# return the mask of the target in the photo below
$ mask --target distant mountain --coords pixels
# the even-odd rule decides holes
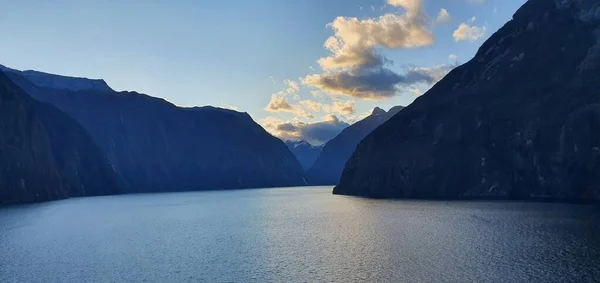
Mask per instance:
[[[0,65],[0,71],[4,71],[6,73],[13,73],[18,74],[26,78],[36,86],[57,89],[76,91],[92,90],[97,91],[112,91],[105,81],[100,79],[92,79],[71,77],[63,76],[36,71],[31,70],[21,71],[13,69]]]
[[[323,147],[322,145],[314,146],[304,140],[296,141],[289,140],[284,142],[288,148],[296,157],[305,171],[309,169],[313,165],[320,153]]]
[[[453,71],[412,104],[378,128],[362,141],[345,167],[340,184],[334,189],[334,193],[375,197],[455,198],[471,197],[524,199],[541,198],[584,200],[600,199],[600,0],[529,0],[514,14],[513,18],[483,44],[473,59]]]
[[[333,139],[326,143],[321,153],[314,164],[308,171],[306,175],[306,179],[310,184],[319,185],[334,185],[339,182],[344,166],[361,140],[375,129],[401,110],[403,106],[395,106],[388,112],[378,107],[374,109],[371,115],[345,129]]]
[[[100,150],[94,143],[91,137],[73,120],[53,106],[33,100],[0,71],[0,204],[42,201],[82,196],[112,194],[120,192],[117,182],[117,177]]]
[[[302,167],[282,141],[270,135],[247,114],[224,109],[209,107],[181,108],[161,99],[134,92],[123,92],[88,90],[72,91],[42,87],[30,82],[28,78],[12,72],[11,79],[35,99],[53,104],[77,121],[88,131],[100,147],[123,182],[127,192],[153,192],[250,188],[304,185]]]

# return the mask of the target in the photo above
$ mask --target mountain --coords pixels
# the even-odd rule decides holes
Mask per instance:
[[[11,73],[11,79],[35,99],[52,104],[69,115],[85,128],[100,147],[119,176],[128,192],[153,192],[226,189],[270,187],[303,185],[303,170],[298,162],[282,141],[270,135],[247,114],[224,109],[209,107],[181,108],[161,99],[134,92],[124,92],[89,90],[73,91],[40,87],[17,73]]]
[[[80,78],[63,76],[30,70],[22,71],[17,70],[0,65],[0,71],[7,73],[12,73],[21,75],[37,86],[42,87],[75,91],[89,90],[102,91],[112,91],[105,81],[100,79],[96,79]]]
[[[344,166],[356,148],[360,141],[375,129],[397,113],[404,107],[401,106],[395,106],[387,112],[376,106],[371,115],[345,129],[333,139],[326,143],[322,151],[314,165],[309,169],[306,175],[306,179],[310,184],[319,185],[333,185],[339,182]]]
[[[514,14],[513,18],[483,44],[473,59],[452,71],[429,91],[363,140],[344,169],[340,184],[334,189],[333,193],[376,197],[462,198],[466,197],[527,199],[540,198],[583,200],[600,199],[600,55],[600,2],[595,0],[529,0]]]
[[[318,157],[323,147],[322,145],[318,146],[314,146],[304,140],[296,141],[288,140],[284,142],[288,148],[295,156],[300,163],[302,167],[305,171],[309,169],[314,163]]]
[[[0,203],[17,203],[52,200],[72,197],[120,193],[116,175],[99,149],[83,128],[65,114],[49,104],[37,102],[31,98],[12,82],[0,70]]]

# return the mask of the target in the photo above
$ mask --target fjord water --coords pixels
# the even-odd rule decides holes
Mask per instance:
[[[81,198],[44,203],[0,208],[0,282],[354,282],[591,282],[600,279],[600,233],[598,208],[590,205],[558,204],[554,203],[407,201],[377,200],[331,195],[331,187],[297,188],[133,195]]]

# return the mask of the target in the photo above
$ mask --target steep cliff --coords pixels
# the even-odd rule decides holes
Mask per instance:
[[[247,114],[229,110],[210,107],[181,108],[161,99],[134,92],[97,91],[93,90],[77,91],[39,87],[18,74],[12,74],[10,78],[37,100],[48,102],[65,112],[78,122],[91,134],[123,181],[127,192],[153,192],[226,189],[270,187],[303,185],[303,170],[298,162],[282,141],[270,135]]]
[[[53,106],[33,100],[11,81],[0,70],[0,203],[16,203],[51,200],[72,197],[119,193],[116,176],[99,149],[81,126]]]
[[[425,94],[363,140],[347,164],[339,185],[334,189],[334,193],[375,197],[424,197],[447,198],[478,197],[505,198],[545,198],[585,200],[600,199],[600,2],[593,0],[530,0],[521,7],[509,22],[484,43],[472,60],[454,70]]]

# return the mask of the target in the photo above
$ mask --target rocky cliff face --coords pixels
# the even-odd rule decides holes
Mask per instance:
[[[334,193],[377,197],[425,197],[448,198],[476,197],[515,198],[600,199],[600,2],[593,0],[530,0],[517,11],[512,20],[486,41],[472,60],[454,70],[428,92],[363,140],[346,166],[340,184],[334,189]]]
[[[296,141],[289,140],[284,142],[288,148],[294,155],[300,163],[302,167],[306,172],[309,168],[313,165],[320,154],[323,147],[322,145],[318,146],[312,145],[304,140]]]
[[[116,176],[99,149],[85,131],[73,120],[53,106],[35,101],[13,83],[0,70],[0,203],[16,203],[42,201],[81,196],[112,194],[119,192]]]
[[[281,140],[270,135],[247,114],[213,107],[179,108],[161,99],[134,92],[94,91],[81,91],[75,92],[58,89],[43,88],[35,85],[16,73],[10,77],[36,99],[50,103],[67,113],[87,130],[100,147],[123,182],[127,192],[153,192],[271,187],[303,185],[303,169]]]
[[[319,185],[333,185],[338,184],[343,170],[346,163],[362,139],[364,138],[376,128],[401,110],[404,107],[398,106],[392,108],[387,112],[380,108],[375,108],[371,115],[360,121],[346,128],[337,136],[325,144],[324,148],[314,164],[308,171],[306,175],[306,179],[310,184]]]

